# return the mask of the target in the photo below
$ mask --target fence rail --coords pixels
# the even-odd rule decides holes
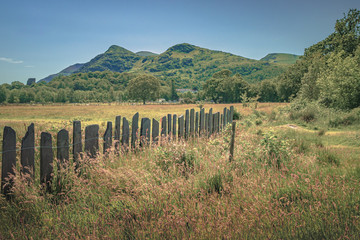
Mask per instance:
[[[16,133],[11,127],[5,126],[3,136],[2,160],[1,183],[1,192],[8,198],[10,197],[12,188],[14,183],[12,178],[15,174],[17,152],[21,150],[20,167],[20,173],[30,177],[29,181],[34,179],[35,167],[35,149],[40,149],[40,182],[49,192],[54,174],[53,170],[54,154],[56,148],[56,158],[58,162],[57,168],[66,167],[70,161],[70,147],[72,147],[72,158],[76,170],[80,165],[80,161],[82,154],[86,154],[89,158],[95,158],[99,152],[99,140],[103,139],[103,153],[105,154],[112,149],[119,154],[123,151],[151,145],[156,146],[162,141],[174,141],[182,139],[186,140],[197,136],[208,137],[223,130],[226,125],[232,122],[234,113],[234,107],[232,106],[224,109],[223,113],[213,113],[211,107],[206,114],[204,107],[197,113],[194,109],[186,110],[184,115],[168,114],[161,119],[160,123],[156,119],[152,119],[152,124],[150,118],[142,118],[139,130],[139,113],[135,114],[132,119],[132,125],[130,129],[128,120],[123,116],[121,125],[121,116],[116,116],[115,123],[114,136],[112,135],[113,131],[112,122],[107,122],[107,127],[103,137],[99,137],[99,125],[90,125],[85,127],[85,138],[83,142],[82,138],[81,121],[73,121],[72,145],[70,143],[69,132],[65,129],[60,130],[56,136],[56,146],[53,146],[51,133],[46,132],[42,132],[40,138],[40,146],[35,146],[35,142],[34,123],[30,124],[25,135],[22,139],[20,150],[16,148]]]

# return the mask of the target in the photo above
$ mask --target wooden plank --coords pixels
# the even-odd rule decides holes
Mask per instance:
[[[58,168],[59,170],[59,168],[68,166],[69,162],[69,134],[67,130],[65,129],[63,129],[59,131],[57,135],[57,152]]]
[[[51,134],[46,132],[42,132],[41,134],[40,143],[40,184],[45,188],[47,192],[51,192],[51,186],[53,178],[53,160],[54,156],[53,155],[52,142],[52,138]]]
[[[107,122],[107,127],[105,132],[104,135],[103,140],[104,138],[103,147],[103,152],[104,154],[110,151],[112,146],[112,122],[110,121]]]
[[[14,170],[16,166],[16,133],[11,127],[5,126],[4,129],[3,133],[2,154],[2,164],[1,187],[1,192],[5,195],[7,199],[11,199],[11,193],[14,182],[13,178],[10,177],[15,175],[15,174]]]
[[[34,180],[35,166],[35,151],[34,147],[35,147],[34,125],[32,122],[29,126],[25,135],[22,139],[21,148],[21,173],[28,181],[33,180]]]
[[[73,121],[73,160],[75,164],[75,169],[78,169],[79,167],[80,162],[79,161],[81,157],[82,149],[82,139],[81,122],[79,121]],[[44,138],[46,137],[44,134]]]
[[[138,127],[139,118],[139,114],[138,112],[133,116],[132,121],[131,138],[131,147],[134,149],[136,147],[136,143],[138,134],[138,130],[139,126]]]
[[[91,158],[95,158],[98,153],[99,149],[99,125],[90,125],[85,128],[85,151]]]

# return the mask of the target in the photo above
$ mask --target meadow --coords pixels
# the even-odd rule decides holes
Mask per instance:
[[[286,104],[259,103],[257,108],[233,104],[237,112],[234,160],[229,162],[230,127],[226,128],[223,133],[206,138],[193,138],[187,141],[162,142],[160,146],[119,154],[100,154],[94,159],[83,158],[80,176],[70,166],[55,176],[52,193],[45,193],[39,186],[39,179],[32,184],[24,184],[24,180],[17,174],[15,179],[14,198],[10,201],[0,198],[0,239],[197,239],[358,239],[360,232],[360,136],[359,125],[336,127],[325,126],[323,118],[307,122],[294,119]],[[188,109],[199,109],[199,105],[118,105],[112,104],[90,105],[36,105],[0,106],[0,120],[1,134],[5,125],[15,127],[20,141],[29,123],[35,122],[36,140],[42,130],[54,133],[62,128],[71,129],[73,120],[81,120],[84,126],[95,123],[100,124],[100,130],[105,131],[106,121],[114,121],[116,114],[129,119],[138,111],[141,117],[160,118],[168,113],[181,115]],[[215,104],[204,104],[206,111],[211,107],[217,112],[231,105]],[[37,180],[40,173],[34,172]]]

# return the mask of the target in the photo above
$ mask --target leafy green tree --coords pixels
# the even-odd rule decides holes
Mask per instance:
[[[7,97],[7,91],[4,86],[0,86],[0,103],[2,103],[6,101]]]
[[[130,81],[127,87],[127,90],[129,94],[129,98],[135,100],[142,100],[144,105],[145,104],[147,100],[154,100],[159,97],[160,89],[160,81],[155,77],[151,75],[141,75],[131,80]]]

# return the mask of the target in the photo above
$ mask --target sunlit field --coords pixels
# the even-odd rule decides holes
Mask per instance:
[[[45,193],[39,186],[39,172],[35,170],[35,183],[27,185],[17,172],[15,183],[13,201],[0,200],[0,239],[187,239],[358,239],[360,232],[360,132],[356,127],[337,129],[320,129],[313,123],[298,122],[290,120],[287,112],[281,109],[288,104],[273,104],[263,103],[255,107],[244,107],[240,104],[234,104],[236,111],[241,114],[236,122],[234,161],[229,161],[230,124],[222,133],[206,138],[192,138],[187,141],[165,141],[160,145],[128,152],[100,154],[94,159],[82,158],[81,163],[81,175],[76,174],[71,166],[60,173],[56,172],[51,193]],[[99,123],[101,132],[105,130],[105,121],[114,121],[116,114],[130,118],[138,111],[141,117],[159,118],[169,113],[181,115],[188,109],[200,109],[197,105],[95,105],[25,106],[1,106],[1,124],[15,126],[20,133],[18,137],[20,142],[28,123],[35,122],[36,136],[42,131],[57,131],[62,127],[72,130],[72,120],[82,120],[84,124]],[[211,107],[217,112],[230,105],[204,105],[207,111]],[[37,169],[39,150],[35,150]]]

